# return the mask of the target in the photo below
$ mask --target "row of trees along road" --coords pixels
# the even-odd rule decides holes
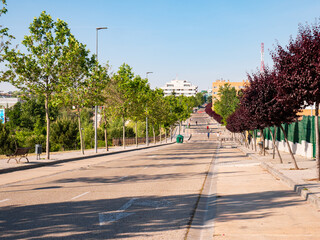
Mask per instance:
[[[289,44],[283,47],[278,44],[272,54],[274,65],[274,69],[266,69],[263,73],[258,72],[248,75],[250,83],[243,91],[243,95],[240,99],[240,103],[237,109],[227,120],[227,128],[233,132],[242,132],[246,130],[261,129],[273,126],[279,127],[285,133],[281,123],[291,123],[297,119],[297,113],[306,106],[315,104],[315,111],[316,119],[315,123],[316,135],[316,157],[318,168],[318,177],[320,181],[319,126],[318,120],[320,97],[320,27],[318,23],[313,25],[300,25],[297,37],[290,39]],[[286,136],[285,138],[296,169],[298,168]]]
[[[136,144],[138,144],[137,137],[137,123],[143,121],[148,117],[152,126],[154,138],[155,136],[155,127],[159,126],[160,133],[163,128],[166,134],[168,129],[172,129],[176,122],[181,122],[189,117],[193,107],[203,104],[194,97],[174,96],[164,97],[162,90],[158,89],[152,90],[149,85],[147,80],[135,75],[129,65],[123,64],[115,74],[109,72],[109,65],[102,66],[98,63],[95,55],[91,55],[89,50],[72,35],[67,23],[59,19],[55,21],[46,12],[42,12],[39,17],[34,19],[29,28],[30,34],[24,37],[22,44],[24,48],[22,53],[16,48],[10,48],[10,41],[13,37],[8,34],[8,29],[1,30],[1,61],[5,61],[7,69],[1,73],[1,80],[9,82],[22,91],[26,97],[42,99],[45,106],[46,138],[46,158],[50,159],[50,122],[55,119],[50,115],[51,109],[74,108],[77,115],[80,147],[84,155],[84,149],[81,116],[82,110],[95,105],[103,106],[102,111],[102,125],[105,135],[105,145],[108,151],[107,128],[121,117],[123,128],[123,145],[125,148],[125,123],[129,120],[134,121],[136,126]]]

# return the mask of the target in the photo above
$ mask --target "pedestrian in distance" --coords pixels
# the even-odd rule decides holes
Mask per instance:
[[[207,134],[208,140],[210,136],[210,132],[208,132]]]

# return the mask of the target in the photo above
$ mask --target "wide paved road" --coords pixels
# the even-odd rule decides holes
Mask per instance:
[[[102,239],[184,239],[186,235],[207,173],[213,158],[216,147],[211,134],[211,139],[207,140],[206,127],[209,121],[205,114],[195,114],[192,118],[190,133],[194,133],[191,141],[183,144],[177,144],[145,150],[108,156],[34,169],[0,175],[0,239]],[[196,120],[198,125],[194,126]]]

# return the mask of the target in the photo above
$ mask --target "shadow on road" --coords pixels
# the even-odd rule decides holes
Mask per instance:
[[[176,229],[187,228],[189,222],[191,218],[192,208],[199,195],[176,195],[168,197],[162,197],[152,196],[144,197],[136,196],[137,201],[161,202],[169,203],[158,207],[133,205],[126,212],[132,214],[124,219],[108,223],[100,227],[98,214],[102,212],[107,213],[118,209],[132,198],[121,198],[90,201],[66,202],[61,203],[41,204],[25,206],[16,206],[1,208],[0,219],[0,233],[1,239],[11,239],[44,238],[51,239],[55,238],[64,239],[113,239],[146,236]],[[267,191],[257,193],[230,195],[221,197],[212,195],[208,196],[210,201],[210,207],[215,207],[217,202],[219,205],[219,210],[214,217],[220,221],[227,221],[245,219],[259,219],[272,215],[275,209],[294,205],[304,200],[294,202],[293,200],[285,201],[286,197],[294,195],[293,191]],[[198,226],[203,222],[199,219],[193,219],[193,228]],[[270,209],[267,213],[260,214],[252,213],[262,209]]]

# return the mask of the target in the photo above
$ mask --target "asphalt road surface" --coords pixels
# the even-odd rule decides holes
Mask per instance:
[[[208,140],[206,127],[210,122],[205,113],[192,115],[191,128],[186,130],[193,134],[191,140],[182,144],[175,144],[161,147],[73,162],[10,173],[0,175],[0,239],[167,239],[185,239],[206,177],[216,148],[213,133]],[[210,125],[212,132],[215,125]],[[196,127],[195,121],[199,122]]]

